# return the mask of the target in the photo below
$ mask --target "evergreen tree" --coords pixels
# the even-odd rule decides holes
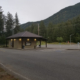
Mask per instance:
[[[33,33],[37,34],[38,36],[38,25],[35,25],[35,29],[34,27]]]
[[[14,23],[12,13],[11,15],[8,11],[7,17],[6,26],[7,36],[8,36],[12,35]]]
[[[25,30],[31,32],[31,26],[30,26],[25,29]]]
[[[53,32],[54,32],[53,28],[53,24],[50,22],[48,25],[47,30],[47,34],[48,42],[53,42],[54,36]]]
[[[43,21],[40,22],[39,31],[39,35],[45,37],[46,37],[46,28]]]
[[[4,26],[4,22],[2,17],[2,13],[0,13],[0,36],[3,32]]]
[[[32,33],[38,34],[38,25],[33,23],[31,27]]]
[[[38,34],[38,25],[33,23],[32,25],[26,28],[26,31],[32,32],[33,33]]]
[[[14,33],[18,33],[20,30],[19,20],[18,17],[17,12],[15,15],[15,21],[14,25],[15,23]]]

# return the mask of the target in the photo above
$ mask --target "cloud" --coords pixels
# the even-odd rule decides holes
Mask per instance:
[[[0,3],[3,5],[1,5],[4,11],[4,14],[8,15],[7,14],[8,11],[12,13],[14,16],[17,11],[20,21],[20,23],[24,23],[30,21],[35,21],[44,19],[52,15],[60,10],[65,7],[70,6],[68,5],[73,5],[79,2],[79,0],[73,0],[75,1],[71,0],[0,0]]]

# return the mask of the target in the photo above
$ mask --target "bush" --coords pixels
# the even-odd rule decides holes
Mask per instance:
[[[63,40],[63,38],[61,37],[57,37],[57,41],[60,42],[64,41]]]
[[[5,44],[6,42],[6,38],[3,34],[3,36],[0,36],[0,44]]]

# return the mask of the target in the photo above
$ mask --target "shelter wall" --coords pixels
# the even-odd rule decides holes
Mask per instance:
[[[15,40],[13,39],[11,40],[11,39],[9,39],[9,44],[8,45],[9,45],[9,48],[20,49],[22,48],[22,41],[19,41],[19,39],[15,39]],[[23,40],[24,49],[33,49],[33,48],[36,48],[37,41],[34,41],[33,39],[29,41]],[[27,42],[29,44],[30,43],[30,45],[26,45]],[[12,47],[12,41],[13,41],[13,47]],[[14,41],[13,41],[14,40]]]
[[[31,41],[31,45],[25,45],[25,49],[26,49],[33,48],[31,49],[36,48],[36,43],[38,42],[34,41]],[[25,43],[24,42],[24,44],[25,44]]]
[[[13,48],[12,45],[12,41],[13,40],[9,39],[9,45],[8,43],[9,48],[21,49],[21,41],[17,40],[19,39],[14,40],[13,44]]]
[[[8,44],[9,42],[8,47],[11,48],[12,48],[12,44],[10,39],[9,41]]]
[[[17,38],[14,42],[14,48],[17,49],[21,49],[22,48],[21,45],[21,40],[20,42]]]

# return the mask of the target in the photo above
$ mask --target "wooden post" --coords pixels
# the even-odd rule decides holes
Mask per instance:
[[[40,41],[40,49],[41,47],[41,39]]]
[[[23,37],[22,39],[22,45],[21,46],[23,50]]]
[[[14,48],[14,39],[12,39],[12,48]]]
[[[14,47],[14,38],[13,40],[13,49]]]
[[[46,49],[47,47],[47,40],[46,42]]]

